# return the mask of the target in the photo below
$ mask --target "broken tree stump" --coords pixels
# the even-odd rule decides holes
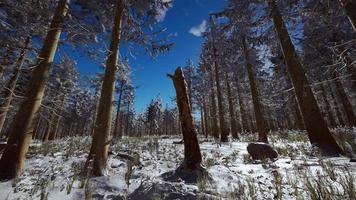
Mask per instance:
[[[174,177],[179,177],[184,180],[188,177],[195,179],[193,180],[185,180],[191,182],[197,182],[199,178],[202,178],[206,173],[205,169],[201,167],[202,158],[199,145],[196,131],[194,127],[192,113],[191,108],[189,103],[189,99],[187,89],[187,85],[184,79],[182,68],[178,67],[175,71],[174,75],[167,74],[173,81],[176,93],[176,100],[179,112],[179,117],[182,130],[184,146],[184,159],[181,165],[176,169],[174,173],[168,173],[163,176],[167,179],[170,179]],[[191,174],[195,174],[195,176]]]

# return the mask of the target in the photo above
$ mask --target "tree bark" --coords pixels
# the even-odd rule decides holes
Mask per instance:
[[[114,93],[115,85],[115,78],[116,66],[118,59],[118,50],[120,41],[121,31],[121,26],[122,18],[124,7],[124,0],[117,0],[116,3],[114,23],[112,30],[109,51],[105,71],[101,92],[100,101],[97,116],[96,125],[94,131],[94,136],[96,142],[91,145],[95,145],[95,154],[93,164],[93,175],[98,176],[102,176],[105,174],[107,162],[111,127],[112,118],[113,102]]]
[[[350,126],[356,126],[356,116],[354,112],[351,104],[344,88],[341,81],[337,75],[336,73],[333,78],[334,78],[336,89],[337,92],[340,97],[342,105],[343,105],[345,112],[347,118]]]
[[[288,73],[294,87],[297,99],[307,131],[310,143],[318,145],[324,155],[336,155],[343,154],[343,151],[336,142],[328,128],[326,123],[322,116],[319,108],[304,71],[291,40],[288,32],[281,15],[277,7],[275,0],[268,0],[268,3],[270,11],[275,27],[286,64]]]
[[[211,87],[210,91],[211,115],[212,133],[215,139],[218,139],[219,137],[219,130],[217,116],[217,110],[215,96],[214,86],[213,77],[212,71],[211,70],[210,77],[210,87]]]
[[[1,134],[4,123],[14,95],[16,86],[17,84],[18,77],[20,76],[23,63],[25,59],[26,53],[31,40],[30,36],[26,38],[24,45],[24,46],[21,50],[20,55],[15,65],[15,69],[14,73],[7,84],[8,85],[4,88],[4,92],[2,96],[5,99],[1,102],[0,107],[0,137],[1,139]]]
[[[241,122],[242,127],[243,131],[250,131],[250,129],[248,125],[247,115],[246,112],[240,88],[240,85],[237,77],[239,76],[235,75],[236,89],[239,105],[240,110]]]
[[[333,108],[335,109],[336,115],[340,126],[345,126],[345,123],[343,118],[342,113],[339,106],[337,97],[334,94],[334,92],[332,86],[328,83],[327,82],[327,86],[329,90],[331,96]]]
[[[122,82],[120,86],[119,93],[118,103],[117,107],[115,123],[114,127],[114,131],[113,133],[114,137],[118,137],[121,138],[122,136],[122,134],[120,130],[120,120],[121,106],[123,91],[124,85],[126,85]]]
[[[322,95],[323,98],[325,102],[324,101],[325,105],[325,110],[328,116],[328,117],[330,124],[331,127],[336,127],[337,125],[336,120],[332,111],[329,99],[328,99],[325,88],[322,82],[320,86],[320,87]]]
[[[228,78],[228,74],[229,73],[225,72],[225,79],[227,91],[228,101],[229,106],[230,124],[232,138],[236,139],[240,138],[238,136],[237,127],[237,123],[236,119],[234,106],[233,104],[233,100],[231,92],[231,86]]]
[[[31,79],[25,97],[25,99],[22,103],[11,127],[11,131],[6,148],[0,160],[0,180],[12,179],[18,176],[22,173],[24,166],[26,153],[27,153],[30,142],[32,138],[33,120],[40,106],[44,93],[45,87],[49,74],[50,70],[60,37],[62,31],[62,27],[68,10],[69,0],[60,0],[51,23],[51,25],[47,35],[42,49],[39,55],[39,65],[33,70]]]
[[[246,39],[243,35],[241,39],[242,43],[243,51],[244,55],[245,63],[247,69],[249,80],[251,92],[254,111],[256,122],[257,129],[258,133],[258,141],[268,143],[268,139],[267,136],[268,130],[266,120],[263,114],[262,107],[260,100],[258,89],[257,87],[256,76],[253,69],[252,65],[250,62],[249,54],[249,50],[246,43]]]
[[[205,132],[205,137],[207,138],[211,133],[210,125],[208,121],[209,121],[208,115],[209,116],[207,105],[205,99],[203,99],[203,108],[204,116]]]
[[[197,169],[200,165],[202,161],[202,158],[199,145],[196,131],[194,127],[192,113],[189,102],[189,99],[187,89],[187,85],[184,79],[183,72],[179,66],[176,70],[174,75],[168,75],[173,81],[176,92],[176,98],[177,104],[179,111],[179,117],[181,125],[184,143],[184,159],[183,163],[184,169],[193,170]]]
[[[214,58],[215,76],[215,80],[217,92],[217,96],[219,115],[220,134],[220,141],[223,142],[228,142],[228,131],[226,127],[224,113],[223,99],[221,91],[220,81],[219,70],[219,66],[217,62],[216,49],[214,45],[213,43],[213,54]]]
[[[61,117],[60,115],[62,115],[63,109],[66,102],[67,96],[67,94],[64,94],[62,98],[62,100],[59,108],[57,109],[59,110],[58,115],[55,116],[53,122],[54,126],[51,126],[50,134],[49,135],[48,140],[53,140],[57,138],[57,134]]]
[[[354,31],[356,32],[356,0],[339,0],[343,7],[347,16],[349,19]]]
[[[54,112],[53,110],[52,113],[51,112],[50,117],[47,122],[47,126],[44,133],[42,140],[43,142],[47,142],[49,137],[50,131],[52,130],[52,126],[54,118],[55,113]]]

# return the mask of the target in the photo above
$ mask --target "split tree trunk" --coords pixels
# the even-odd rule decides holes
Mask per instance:
[[[336,155],[343,154],[343,151],[336,142],[327,126],[325,121],[322,116],[311,88],[307,79],[303,68],[290,38],[288,32],[276,3],[275,0],[268,0],[268,3],[270,11],[275,27],[286,64],[288,73],[294,87],[297,99],[307,131],[310,142],[319,146],[321,149],[324,155]]]
[[[254,72],[252,64],[250,62],[249,54],[249,50],[246,43],[246,39],[244,35],[242,38],[241,38],[245,62],[246,67],[247,69],[249,80],[251,92],[254,111],[255,115],[256,123],[258,134],[258,141],[268,143],[268,139],[267,136],[268,130],[266,120],[263,114],[262,107],[260,100],[258,89],[257,87],[256,76]]]
[[[2,129],[9,109],[15,92],[15,90],[17,83],[18,77],[20,76],[23,63],[24,62],[26,53],[31,40],[30,36],[26,38],[24,45],[24,46],[21,50],[20,55],[15,65],[15,70],[7,85],[4,89],[4,95],[1,96],[5,99],[1,102],[0,107],[0,137],[1,135]]]
[[[176,92],[176,98],[177,104],[179,111],[179,117],[181,125],[184,143],[184,161],[182,165],[183,169],[192,170],[199,168],[202,161],[202,158],[199,145],[196,131],[194,127],[192,113],[190,106],[188,94],[187,89],[187,85],[184,79],[183,72],[179,66],[176,70],[174,75],[168,75],[173,81]]]
[[[70,0],[60,0],[51,23],[51,25],[47,35],[42,49],[39,55],[39,65],[33,70],[31,79],[24,99],[18,111],[11,127],[8,142],[0,161],[0,180],[11,179],[16,177],[21,174],[23,170],[27,151],[32,138],[33,126],[33,120],[40,106],[44,93],[45,87],[49,74],[50,70],[58,44],[62,30],[63,24],[67,13]]]
[[[356,32],[356,0],[339,0],[342,5],[344,9],[346,14],[348,17],[355,32]]]
[[[118,50],[120,41],[121,31],[121,26],[122,18],[124,7],[124,0],[117,0],[116,3],[114,23],[112,30],[110,44],[103,82],[101,91],[95,129],[94,130],[93,141],[92,145],[94,145],[95,153],[93,164],[93,175],[98,176],[102,176],[105,174],[107,162],[110,136],[111,129],[112,115],[114,94],[115,84],[115,78],[116,66],[118,59]]]

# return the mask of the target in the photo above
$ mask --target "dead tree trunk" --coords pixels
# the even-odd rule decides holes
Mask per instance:
[[[176,92],[176,98],[177,104],[179,111],[179,117],[181,125],[184,143],[184,161],[182,165],[183,169],[189,170],[190,171],[195,170],[200,167],[201,161],[202,163],[202,158],[199,145],[196,131],[194,127],[192,113],[190,106],[189,101],[186,82],[185,82],[182,69],[179,66],[176,70],[174,75],[168,75],[173,81]]]
[[[29,35],[26,40],[24,44],[24,46],[21,50],[20,55],[15,65],[15,68],[14,73],[7,84],[8,85],[4,88],[4,92],[2,96],[5,99],[1,102],[0,107],[0,137],[1,139],[1,134],[4,123],[14,95],[16,86],[17,84],[18,77],[20,76],[23,63],[24,62],[27,49],[30,43],[31,38]]]
[[[257,87],[256,76],[253,69],[252,65],[250,62],[249,54],[249,50],[246,43],[246,39],[244,36],[241,38],[244,55],[245,63],[247,69],[250,85],[251,92],[254,111],[255,115],[256,123],[258,134],[258,141],[268,143],[268,139],[267,136],[268,130],[266,120],[263,114],[262,107],[260,100],[258,89]]]
[[[326,123],[322,116],[319,108],[304,71],[291,40],[288,32],[276,3],[275,0],[268,0],[268,3],[271,15],[280,44],[286,64],[288,73],[290,77],[295,90],[296,96],[303,118],[310,142],[319,146],[321,149],[324,155],[336,155],[343,154],[343,151],[336,142],[328,128]]]
[[[347,16],[348,17],[355,32],[356,32],[356,0],[339,0],[343,7]]]
[[[49,74],[50,68],[53,62],[54,57],[60,37],[62,31],[62,27],[68,10],[69,0],[60,0],[56,10],[49,30],[42,49],[39,55],[39,65],[33,70],[31,79],[25,97],[25,99],[22,103],[18,111],[11,127],[8,142],[0,161],[0,180],[11,179],[16,177],[22,173],[24,166],[26,153],[27,153],[30,142],[32,138],[33,120],[40,106],[44,93],[45,87]]]
[[[122,18],[124,7],[124,0],[117,0],[116,5],[114,23],[112,30],[109,50],[101,92],[100,100],[94,132],[93,141],[95,140],[96,142],[92,144],[95,148],[95,154],[93,164],[93,175],[97,176],[101,176],[105,174],[107,162],[111,127],[112,117],[113,103],[115,80],[116,65],[118,60],[118,49],[120,41],[121,31],[121,26]]]

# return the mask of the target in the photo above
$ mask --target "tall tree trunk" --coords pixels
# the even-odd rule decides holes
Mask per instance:
[[[123,81],[120,86],[119,93],[118,104],[117,106],[116,117],[115,121],[114,130],[113,134],[116,139],[116,137],[121,138],[122,136],[122,134],[120,130],[120,120],[121,106],[123,91],[124,85],[125,85]]]
[[[342,53],[342,57],[346,65],[346,69],[350,77],[351,81],[351,85],[353,93],[356,94],[356,65],[350,57],[350,56],[345,53]]]
[[[50,134],[49,135],[48,140],[52,140],[56,139],[58,130],[61,117],[65,103],[67,98],[67,94],[64,94],[61,101],[60,105],[58,109],[59,110],[58,115],[55,116],[53,122],[54,126],[51,126]]]
[[[184,160],[182,165],[183,169],[194,170],[198,168],[202,162],[202,158],[199,145],[196,131],[193,122],[192,112],[189,103],[189,99],[187,91],[187,85],[184,79],[183,72],[179,66],[176,70],[174,75],[168,75],[173,81],[177,96],[176,99],[179,111],[179,117],[181,125],[184,143]]]
[[[217,110],[215,96],[214,86],[213,77],[212,71],[211,70],[210,76],[210,80],[209,80],[211,88],[210,92],[211,114],[211,115],[212,133],[215,139],[218,139],[219,137],[219,130],[217,118]]]
[[[348,17],[355,32],[356,32],[356,0],[339,0],[342,5],[344,9],[346,14]]]
[[[250,129],[248,125],[247,114],[246,112],[244,103],[242,97],[242,93],[241,93],[239,81],[237,77],[239,76],[237,75],[235,75],[236,79],[235,77],[237,95],[239,104],[241,120],[241,123],[243,131],[250,131]]]
[[[27,153],[30,142],[32,138],[33,120],[40,106],[44,93],[45,87],[53,60],[55,54],[65,18],[68,10],[69,0],[60,0],[56,10],[49,30],[42,49],[39,55],[40,60],[38,66],[33,70],[31,79],[24,99],[17,113],[10,130],[12,131],[9,137],[7,145],[0,161],[0,180],[11,179],[16,177],[22,173],[24,166],[26,153]]]
[[[340,126],[345,126],[345,124],[342,113],[340,109],[337,97],[335,95],[331,84],[327,83],[327,88],[328,86],[331,97],[333,105],[333,107],[335,110],[338,121]]]
[[[322,82],[320,86],[320,87],[323,99],[324,99],[325,103],[325,109],[327,113],[331,128],[332,127],[336,127],[337,125],[336,120],[334,116],[331,108],[329,99],[328,99],[326,91],[324,86]]]
[[[200,108],[200,118],[201,124],[200,122],[201,128],[201,133],[202,135],[205,134],[206,130],[205,131],[204,117],[205,113],[204,115],[204,109],[202,105]]]
[[[255,115],[256,123],[258,134],[258,141],[268,143],[268,139],[267,136],[268,130],[266,120],[263,114],[262,107],[261,103],[257,86],[256,77],[252,64],[250,63],[249,50],[246,43],[246,39],[244,35],[242,38],[241,38],[245,62],[245,63],[247,70],[249,79],[251,92],[254,111]]]
[[[118,50],[120,41],[121,31],[121,26],[122,18],[124,7],[124,0],[117,0],[116,5],[114,23],[112,30],[109,51],[105,71],[101,92],[100,101],[97,116],[96,125],[94,130],[93,141],[95,137],[96,142],[91,145],[95,145],[95,154],[93,164],[93,175],[97,176],[101,176],[105,174],[107,162],[111,127],[112,117],[113,103],[115,80],[116,65],[118,60]]]
[[[4,67],[2,66],[0,66],[0,80],[1,82],[3,77],[4,71]]]
[[[304,71],[294,47],[290,38],[290,37],[279,10],[278,9],[275,0],[268,0],[268,2],[271,14],[275,27],[286,64],[288,73],[290,77],[295,90],[296,95],[297,99],[303,118],[307,131],[310,142],[319,146],[321,149],[324,155],[336,155],[343,154],[343,151],[336,142],[328,128],[326,123],[322,116],[319,108]]]
[[[48,120],[47,121],[47,126],[45,130],[44,135],[42,139],[43,142],[47,142],[50,134],[50,132],[52,129],[52,127],[54,119],[55,114],[54,112],[56,111],[52,111]]]
[[[236,128],[237,123],[235,115],[235,111],[233,103],[233,100],[231,92],[231,86],[228,78],[228,74],[229,73],[225,72],[225,81],[227,90],[228,102],[229,106],[230,122],[231,134],[234,139],[238,139],[237,126]]]
[[[336,89],[337,92],[340,97],[342,105],[343,105],[345,112],[347,118],[350,126],[356,126],[356,116],[354,112],[351,104],[344,88],[341,81],[337,75],[335,74],[333,78],[334,78]]]
[[[127,107],[126,121],[125,130],[126,137],[127,136],[129,136],[129,132],[130,128],[129,130],[130,115],[130,111],[131,107],[130,109],[131,105],[129,101]]]
[[[294,111],[293,113],[296,123],[296,125],[299,130],[304,130],[305,128],[305,124],[304,126],[302,115],[301,117],[301,112],[299,108],[298,104],[296,100],[296,96],[294,88],[293,89],[291,92],[292,97],[291,101],[290,106]],[[292,88],[293,86],[291,82],[291,80],[286,70],[284,74],[286,78],[287,88]]]
[[[31,40],[30,36],[26,38],[26,39],[24,46],[21,50],[20,55],[15,65],[15,69],[13,74],[9,81],[4,89],[4,92],[2,96],[4,99],[0,104],[0,137],[1,139],[1,134],[4,123],[14,95],[16,86],[17,84],[18,77],[20,76],[23,63],[25,59],[26,53]]]
[[[221,142],[228,142],[228,131],[226,127],[224,113],[223,99],[221,89],[219,71],[219,66],[217,62],[216,49],[214,45],[213,46],[214,65],[215,69],[215,81],[217,92],[217,96],[219,115],[220,134],[221,137],[220,138]]]
[[[207,105],[204,97],[203,102],[203,106],[204,118],[205,130],[204,134],[205,132],[205,137],[209,137],[207,136],[211,134],[209,121],[208,115],[209,116]]]

